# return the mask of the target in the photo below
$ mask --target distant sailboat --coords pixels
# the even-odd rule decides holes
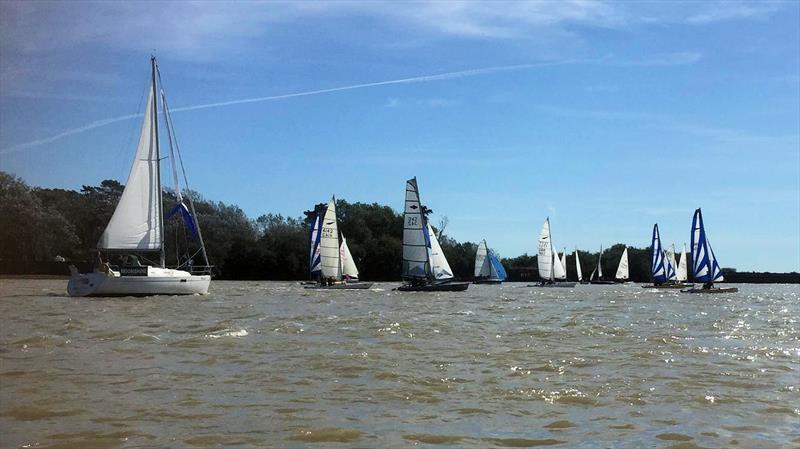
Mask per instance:
[[[478,246],[476,252],[476,256],[474,274],[474,283],[479,284],[499,284],[506,279],[507,276],[504,268],[493,252],[488,248],[485,239]]]
[[[338,221],[336,211],[335,197],[332,197],[327,206],[322,220],[320,220],[318,238],[314,239],[314,233],[312,229],[312,276],[314,267],[314,257],[317,253],[314,246],[318,240],[319,268],[319,283],[314,286],[305,287],[312,289],[367,289],[371,287],[371,283],[350,282],[344,274],[348,267],[344,267],[342,253],[346,250],[347,263],[351,264],[350,271],[355,272],[357,281],[358,272],[345,242],[341,247],[339,241]]]
[[[621,283],[627,282],[629,279],[629,263],[627,247],[625,247],[621,257],[619,265],[615,275],[615,280]]]
[[[586,283],[583,279],[580,261],[579,259],[579,255],[577,249],[576,249],[574,253],[574,254],[576,265],[577,281],[580,283]]]
[[[557,253],[553,249],[552,239],[549,218],[549,216],[544,223],[540,232],[538,244],[538,252],[537,261],[541,283],[530,286],[545,287],[560,287],[571,288],[575,286],[576,282],[563,282],[566,278],[566,271]]]
[[[564,269],[565,275],[564,279],[566,279],[567,257],[566,248],[564,248],[564,250],[561,255],[560,260],[561,264]]]
[[[181,156],[174,139],[171,118],[163,88],[157,63],[154,56],[151,60],[151,83],[147,96],[143,123],[137,149],[127,182],[114,212],[97,244],[98,254],[102,257],[103,253],[126,253],[125,260],[120,267],[105,261],[95,272],[82,274],[74,266],[70,266],[71,275],[67,289],[70,296],[136,296],[202,294],[207,293],[211,278],[211,270],[191,197],[183,197],[179,183],[177,159],[183,172],[184,189],[189,189]],[[162,103],[164,124],[170,147],[170,157],[177,204],[166,218],[179,213],[183,218],[188,232],[200,247],[194,254],[185,256],[176,269],[167,268],[164,241],[164,213],[162,199],[158,106],[159,98]],[[155,252],[159,253],[159,264],[142,265],[138,259]],[[200,255],[205,265],[193,265],[193,258]]]
[[[687,259],[687,254],[686,247],[685,243],[684,243],[680,261],[677,266],[677,274],[676,274],[678,282],[683,283],[688,280]]]
[[[416,178],[406,181],[404,216],[402,275],[405,284],[395,289],[399,291],[462,291],[468,289],[469,283],[452,282],[453,274],[440,246],[436,236],[428,222],[427,214],[431,211],[421,204]]]
[[[709,240],[705,232],[701,209],[697,208],[694,214],[692,225],[691,239],[693,270],[694,279],[705,284],[700,288],[694,288],[682,291],[692,293],[729,293],[738,292],[738,288],[717,288],[713,286],[714,282],[722,282],[724,279],[720,266],[715,256]]]
[[[595,269],[590,277],[590,284],[599,284],[604,285],[615,284],[615,282],[611,280],[607,280],[603,278],[602,263],[602,259],[603,249],[601,244],[600,250],[598,256],[598,260],[597,265]],[[595,273],[597,275],[595,278]]]
[[[653,284],[641,286],[644,288],[658,288],[662,289],[679,288],[683,288],[687,286],[681,283],[676,283],[677,278],[675,268],[674,255],[663,250],[659,231],[658,224],[654,224],[651,245],[651,277]]]

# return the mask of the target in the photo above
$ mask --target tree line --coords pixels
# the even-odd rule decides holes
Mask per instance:
[[[56,256],[89,269],[96,260],[96,245],[125,187],[116,180],[104,180],[97,186],[84,186],[79,190],[32,188],[19,178],[0,171],[0,273],[22,273],[40,270],[43,263],[51,270]],[[206,200],[198,192],[190,192],[209,258],[218,279],[265,280],[296,280],[308,278],[310,217],[288,217],[270,213],[251,219],[238,206]],[[364,280],[400,280],[401,267],[403,216],[390,207],[378,204],[352,203],[338,198],[336,205],[340,232],[347,237],[350,250]],[[445,217],[434,228],[455,276],[460,279],[472,279],[477,242],[458,242],[446,233],[447,221]],[[184,248],[196,248],[196,244],[177,215],[165,220],[165,249],[168,265],[174,265],[188,253]],[[509,274],[509,280],[538,280],[536,256],[524,255],[501,259]],[[647,282],[650,277],[650,249],[628,247],[631,281]],[[613,278],[625,244],[615,244],[603,252],[603,271],[607,278]],[[598,253],[578,251],[584,277],[588,277],[597,264]],[[177,201],[174,192],[163,191],[164,211],[170,211]],[[576,279],[575,255],[567,255],[568,279]],[[535,245],[536,233],[531,229],[531,245]],[[59,270],[66,273],[66,264],[62,263]]]

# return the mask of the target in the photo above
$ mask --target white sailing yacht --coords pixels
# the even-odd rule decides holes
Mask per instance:
[[[406,185],[404,215],[402,275],[404,284],[394,290],[401,291],[462,291],[468,289],[469,283],[453,282],[453,275],[436,236],[428,222],[427,215],[431,211],[421,204],[416,178],[406,180]]]
[[[167,268],[164,244],[164,221],[162,199],[158,110],[160,75],[156,59],[151,57],[151,83],[147,98],[140,138],[127,182],[118,204],[97,245],[101,264],[93,273],[79,273],[75,266],[70,267],[71,276],[66,289],[71,296],[134,296],[204,294],[208,292],[211,276],[208,260],[191,198],[182,196],[177,172],[176,155],[182,169],[185,188],[189,188],[180,153],[174,142],[174,133],[165,94],[162,85],[160,90],[164,116],[164,124],[169,140],[175,192],[178,203],[170,215],[179,212],[192,236],[199,243],[199,248],[191,257],[187,257],[177,268]],[[126,264],[112,265],[111,261],[102,262],[103,251],[107,254],[125,254]],[[143,266],[139,260],[153,253],[159,253],[159,262]],[[193,258],[201,255],[205,265],[193,265]]]
[[[304,287],[310,289],[367,289],[371,287],[372,283],[363,283],[357,282],[358,272],[344,238],[341,246],[339,242],[338,219],[337,220],[335,197],[332,197],[327,206],[322,220],[319,224],[319,231],[317,236],[312,229],[312,257],[318,253],[320,270],[318,285]],[[318,240],[317,251],[313,248]],[[353,283],[349,277],[354,277]],[[314,259],[312,258],[312,265],[314,264]]]
[[[488,248],[485,239],[478,246],[476,252],[476,257],[474,271],[474,283],[479,284],[501,284],[507,277],[505,270],[496,255]]]
[[[544,223],[540,232],[538,244],[538,252],[537,261],[541,282],[530,286],[551,287],[560,287],[571,288],[575,286],[576,282],[565,282],[566,278],[566,269],[558,255],[553,249],[549,218],[549,216]]]

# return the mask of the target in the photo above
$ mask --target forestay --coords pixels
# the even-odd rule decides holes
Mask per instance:
[[[146,105],[139,143],[127,182],[116,208],[98,243],[98,248],[152,251],[161,249],[163,245],[161,232],[162,218],[159,171],[159,154],[154,97],[154,87],[151,83]]]

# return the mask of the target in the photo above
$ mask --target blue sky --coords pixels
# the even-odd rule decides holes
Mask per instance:
[[[239,204],[252,218],[271,211],[293,216],[332,195],[352,201],[377,202],[401,209],[405,179],[417,175],[423,200],[435,211],[433,222],[448,216],[447,233],[459,240],[487,240],[503,257],[535,252],[537,234],[546,215],[550,217],[556,245],[592,249],[618,242],[647,247],[653,223],[658,222],[665,243],[688,243],[692,210],[702,206],[708,232],[722,265],[747,270],[800,271],[800,2],[639,2],[393,3],[383,2],[221,3],[0,2],[0,167],[37,186],[75,188],[110,178],[125,181],[140,127],[139,119],[103,121],[140,112],[149,75],[148,56],[155,49],[172,109],[189,108],[173,116],[192,186],[210,199]],[[236,101],[392,81],[407,81],[244,103]],[[230,101],[236,104],[196,109],[191,107]]]

